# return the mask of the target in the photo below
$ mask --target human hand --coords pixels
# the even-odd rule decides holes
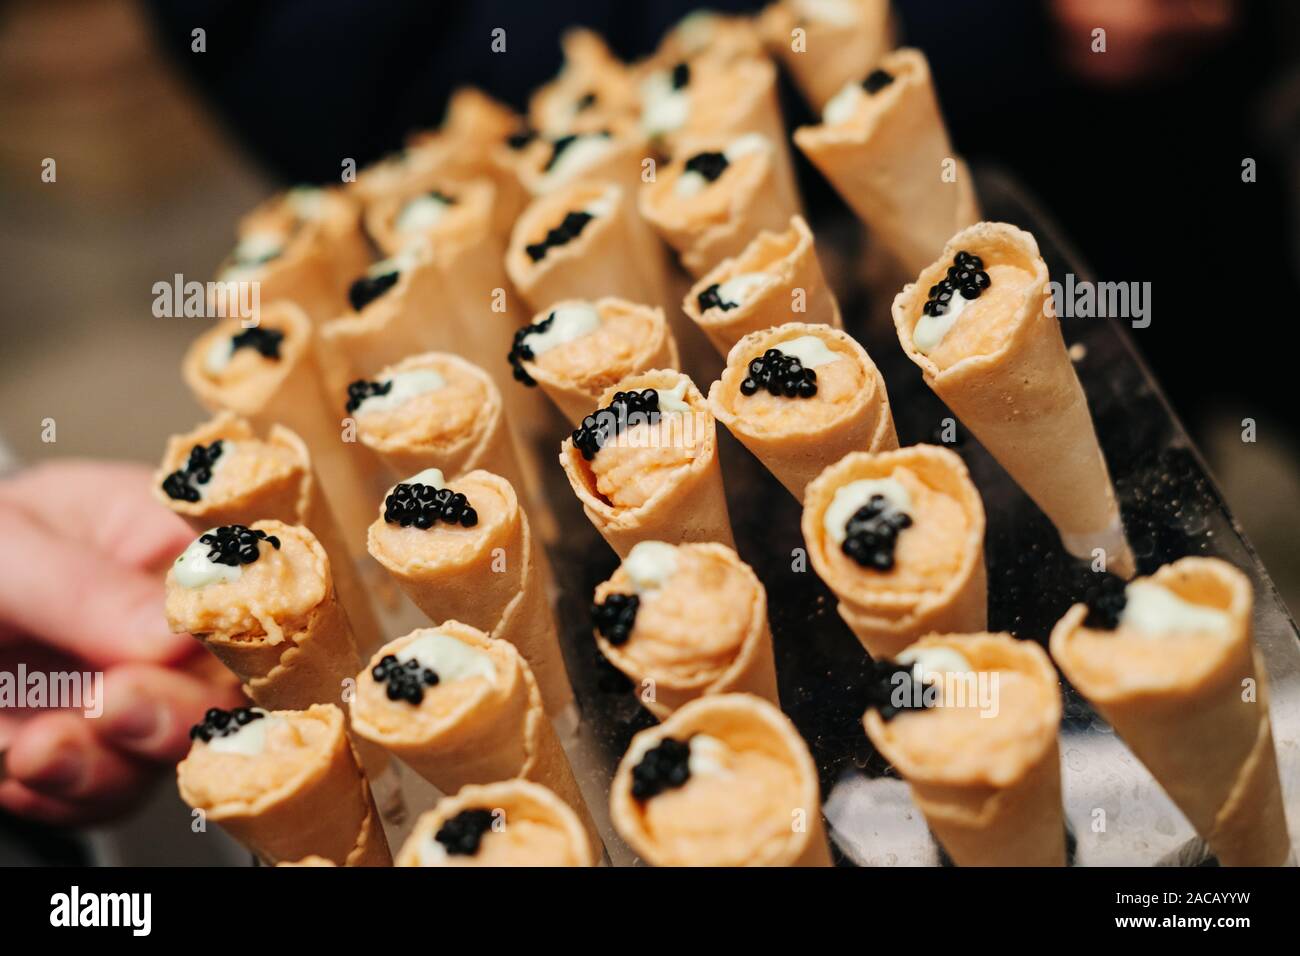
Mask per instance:
[[[163,614],[163,574],[195,534],[181,519],[161,507],[150,494],[151,471],[141,466],[115,462],[67,461],[34,466],[0,483],[0,681],[8,673],[16,682],[20,664],[28,674],[102,673],[100,700],[62,709],[10,707],[0,696],[0,808],[25,817],[54,824],[84,824],[111,818],[135,806],[159,771],[180,759],[188,749],[188,730],[210,706],[230,707],[240,700],[236,681],[201,652],[189,636],[171,634]],[[98,718],[85,713],[103,707]]]

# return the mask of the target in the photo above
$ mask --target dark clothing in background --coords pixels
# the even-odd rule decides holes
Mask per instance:
[[[1270,153],[1260,138],[1259,102],[1266,84],[1294,61],[1292,25],[1294,9],[1266,2],[1243,4],[1244,21],[1229,42],[1196,62],[1174,81],[1137,90],[1107,92],[1083,87],[1066,76],[1054,57],[1055,40],[1044,3],[1034,0],[971,3],[948,0],[896,1],[902,42],[926,51],[956,148],[976,163],[993,162],[1008,169],[1042,199],[1103,280],[1152,282],[1153,322],[1133,336],[1194,431],[1212,413],[1259,419],[1260,427],[1277,427],[1293,405],[1282,348],[1267,348],[1265,334],[1292,339],[1297,288],[1285,215],[1286,154]],[[437,125],[451,89],[471,83],[522,109],[530,90],[551,78],[561,65],[559,37],[571,25],[589,26],[605,36],[617,54],[632,59],[652,51],[664,31],[691,10],[754,11],[762,5],[736,0],[633,2],[629,0],[447,3],[424,0],[195,0],[184,4],[152,0],[162,46],[190,74],[253,155],[287,182],[336,180],[345,156],[363,164],[399,146],[408,132]],[[801,167],[813,211],[834,196],[806,164]],[[790,125],[809,120],[807,109],[786,91]],[[1258,183],[1240,181],[1244,157],[1258,160]],[[190,53],[192,29],[207,30],[207,53]],[[505,28],[507,53],[491,53],[492,30]]]

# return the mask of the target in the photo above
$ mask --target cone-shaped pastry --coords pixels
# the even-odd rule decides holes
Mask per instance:
[[[779,705],[771,636],[766,613],[766,592],[754,572],[730,548],[714,543],[673,544],[645,540],[634,547],[610,579],[597,586],[591,611],[597,644],[605,657],[632,680],[638,699],[661,720],[689,701],[707,694],[747,691]]]
[[[620,764],[611,787],[610,804],[612,820],[619,833],[644,860],[655,866],[827,866],[831,861],[822,823],[817,771],[807,747],[792,723],[773,704],[749,694],[708,695],[685,705],[662,724],[637,734]]]
[[[1291,852],[1270,725],[1266,672],[1256,654],[1251,625],[1253,600],[1250,583],[1242,573],[1219,559],[1188,557],[1161,568],[1152,576],[1135,580],[1120,592],[1118,580],[1108,577],[1092,606],[1074,605],[1054,628],[1050,644],[1053,658],[1069,680],[1107,720],[1151,772],[1224,866],[1281,866]]]
[[[598,128],[613,119],[630,115],[635,111],[636,100],[630,73],[597,33],[583,28],[567,30],[561,40],[564,56],[564,66],[554,79],[540,87],[530,97],[528,115],[532,127],[547,135],[562,135],[571,131]]]
[[[356,419],[358,439],[380,457],[394,475],[404,476],[435,467],[451,478],[481,468],[499,474],[520,486],[522,474],[506,424],[502,398],[490,376],[480,368],[449,352],[415,355],[377,372],[372,379],[351,383],[346,408]]]
[[[248,525],[220,526],[199,537],[178,557],[167,575],[165,610],[173,631],[193,634],[242,681],[248,697],[267,709],[304,709],[312,704],[340,701],[346,680],[354,674],[359,658],[347,616],[336,597],[328,559],[321,545],[307,529],[268,519]]]
[[[232,712],[213,709],[190,731],[193,742],[188,756],[177,766],[178,788],[186,803],[226,830],[268,864],[318,858],[328,862],[310,865],[389,866],[392,860],[367,781],[348,740],[342,710],[327,703],[302,710],[270,711],[257,708],[239,708]]]
[[[522,778],[548,787],[578,813],[594,847],[602,845],[566,757],[544,708],[533,674],[514,646],[456,621],[445,621],[436,628],[419,629],[384,646],[358,677],[352,724],[357,733],[392,752],[444,793],[452,794],[467,784]]]
[[[1109,569],[1127,578],[1133,574],[1133,558],[1126,542],[1116,499],[1079,380],[1067,353],[1047,285],[1048,273],[1033,236],[1009,224],[980,223],[953,236],[941,256],[896,296],[891,310],[903,350],[922,370],[925,380],[1053,522],[1068,552],[1089,559],[1094,549],[1104,549]]]
[[[596,866],[597,855],[576,812],[544,786],[524,780],[515,779],[488,784],[466,786],[454,796],[447,797],[421,816],[397,857],[396,865],[407,867],[577,867]]]
[[[622,120],[603,128],[534,139],[514,154],[513,170],[529,195],[536,196],[545,195],[575,183],[613,183],[631,192],[640,186],[644,162],[651,152],[645,137],[639,127],[629,120]]]
[[[571,422],[577,424],[595,409],[602,393],[625,377],[655,368],[680,368],[677,344],[660,308],[635,304],[619,298],[607,297],[594,302],[579,300],[560,301],[537,315],[532,324],[516,332],[509,358],[515,379],[522,386],[539,386]]]
[[[369,250],[360,225],[360,209],[341,189],[295,188],[269,199],[240,220],[238,243],[219,271],[219,282],[258,282],[261,305],[284,299],[295,303],[316,323],[327,321],[346,307],[346,282],[369,261]],[[236,315],[229,310],[217,314]]]
[[[693,286],[681,305],[687,316],[702,329],[724,358],[743,336],[792,321],[843,327],[839,307],[825,280],[816,255],[812,234],[802,216],[793,216],[784,232],[761,231],[737,257],[725,259]]]
[[[625,557],[637,542],[660,539],[675,544],[703,541],[734,545],[717,454],[715,422],[702,395],[686,375],[670,370],[654,370],[627,378],[601,396],[598,409],[561,445],[560,462],[589,519],[620,557]]]
[[[785,230],[791,217],[799,212],[798,199],[785,177],[776,143],[761,134],[750,133],[710,141],[694,140],[668,165],[660,168],[656,180],[642,187],[638,201],[641,214],[678,253],[683,266],[695,277],[702,276],[727,257],[739,255],[760,230]]]
[[[298,435],[279,425],[272,426],[266,440],[259,439],[248,422],[226,411],[185,435],[172,436],[154,482],[155,497],[185,519],[198,533],[223,525],[251,525],[258,519],[274,519],[290,525],[302,525],[312,532],[326,552],[334,582],[359,648],[367,652],[381,644],[378,622],[352,562],[347,546],[319,487],[308,450]]]
[[[670,304],[662,251],[654,251],[658,242],[638,215],[629,192],[615,184],[573,183],[533,202],[517,220],[506,257],[506,267],[511,281],[535,314],[548,309],[554,304],[569,299],[595,300],[607,296],[617,296],[633,302],[666,306]]]
[[[714,59],[724,62],[741,59],[761,58],[764,54],[762,40],[751,17],[721,14],[706,9],[693,12],[684,17],[665,34],[648,66],[670,67],[680,62],[701,59]]]
[[[871,707],[863,719],[869,738],[911,786],[913,799],[952,860],[960,866],[1064,866],[1065,840],[1058,734],[1062,708],[1057,675],[1046,653],[1038,645],[1003,634],[928,635],[893,659],[875,663]]]
[[[766,8],[760,18],[760,29],[769,50],[778,57],[790,73],[803,96],[815,110],[820,111],[846,84],[860,82],[893,46],[894,33],[889,0],[781,0]]]
[[[479,224],[492,219],[495,188],[487,179],[455,180],[443,175],[412,184],[412,190],[385,195],[367,204],[364,216],[365,228],[384,256],[396,256],[413,243],[426,240],[431,248],[449,245],[478,243],[484,241]],[[365,271],[365,266],[353,278]]]
[[[795,130],[794,142],[831,183],[907,274],[914,274],[930,262],[952,233],[978,221],[979,215],[969,171],[956,157],[948,138],[931,83],[928,63],[918,50],[900,49],[886,55],[860,85],[848,85],[827,104],[822,125]]]
[[[853,452],[824,470],[805,490],[801,530],[815,571],[839,599],[838,611],[874,659],[891,658],[927,632],[980,632],[986,627],[987,589],[983,548],[985,517],[982,502],[959,455],[937,446],[918,445],[879,453]]]
[[[227,410],[246,418],[258,433],[268,434],[272,426],[279,423],[297,433],[310,449],[329,504],[353,556],[364,554],[364,535],[371,519],[373,494],[368,488],[375,465],[367,451],[343,440],[342,408],[337,413],[327,406],[325,386],[312,344],[312,327],[301,309],[286,301],[263,307],[258,326],[245,329],[238,320],[226,320],[199,338],[188,350],[182,362],[182,376],[200,403],[212,413]]]
[[[451,481],[436,469],[428,469],[396,485],[386,498],[380,517],[372,524],[368,534],[369,552],[396,580],[413,602],[435,623],[451,620],[463,622],[513,644],[528,662],[540,686],[547,712],[558,717],[573,699],[528,520],[508,480],[488,472],[476,470]]]
[[[723,376],[710,387],[709,403],[712,413],[801,501],[807,484],[832,463],[853,451],[880,452],[899,447],[884,380],[865,350],[848,333],[823,325],[791,323],[745,336],[732,348]]]

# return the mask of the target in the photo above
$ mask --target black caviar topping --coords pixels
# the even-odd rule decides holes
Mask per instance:
[[[862,86],[865,91],[869,94],[874,94],[889,85],[894,81],[894,76],[885,70],[877,68],[872,70],[863,81]]]
[[[1085,627],[1101,630],[1114,630],[1118,625],[1121,614],[1126,606],[1127,600],[1125,590],[1126,582],[1116,575],[1106,572],[1098,576],[1096,581],[1086,589],[1083,598],[1088,608],[1088,613],[1083,622]]]
[[[665,738],[659,744],[647,751],[641,760],[632,770],[632,794],[635,799],[642,802],[659,794],[668,789],[682,787],[690,778],[689,762],[690,750],[689,743],[672,738]]]
[[[432,189],[425,195],[448,205],[456,205],[457,199],[437,189]]]
[[[737,303],[730,302],[722,299],[719,293],[720,284],[714,283],[698,294],[697,299],[701,312],[707,311],[711,308],[716,308],[727,311],[738,307]]]
[[[984,289],[988,288],[991,280],[980,257],[961,250],[955,255],[954,264],[948,269],[946,277],[929,289],[929,297],[923,308],[923,315],[940,316],[946,313],[954,295],[960,293],[964,299],[972,300],[978,298]]]
[[[245,329],[231,337],[233,352],[243,348],[250,348],[254,349],[265,358],[276,360],[280,359],[280,349],[285,333],[279,330],[259,327]]]
[[[546,318],[519,329],[514,333],[512,346],[507,358],[512,367],[515,380],[528,387],[535,387],[537,383],[522,365],[523,361],[535,358],[532,348],[526,343],[526,337],[532,333],[543,332],[551,326],[555,318],[555,313],[551,312]]]
[[[562,136],[552,141],[552,150],[551,155],[544,167],[544,171],[550,172],[564,152],[582,136],[598,136],[608,138],[611,134],[607,131],[595,131],[597,132],[579,134],[575,133]]]
[[[530,127],[524,127],[524,128],[507,136],[506,141],[507,145],[513,150],[521,150],[537,138],[537,132]]]
[[[162,483],[162,489],[172,500],[183,500],[189,502],[198,502],[201,496],[194,484],[207,484],[212,478],[212,469],[223,452],[223,441],[219,439],[206,446],[198,444],[191,449],[186,464],[181,468],[169,474]]]
[[[384,520],[388,523],[408,527],[412,525],[423,530],[430,528],[438,521],[469,528],[477,524],[478,518],[476,510],[470,506],[465,495],[447,488],[439,489],[430,485],[417,483],[399,483],[386,498]]]
[[[584,418],[580,427],[571,434],[573,442],[587,460],[593,459],[603,446],[628,427],[642,422],[653,425],[657,423],[659,414],[659,397],[656,389],[648,388],[641,391],[617,392],[609,405]]]
[[[914,687],[912,666],[885,660],[872,660],[869,665],[866,690],[868,708],[876,708],[884,720],[889,721],[905,710],[925,709],[933,704],[933,695],[927,695],[922,687]]]
[[[525,245],[525,250],[533,262],[539,262],[551,248],[564,245],[581,234],[586,225],[595,217],[586,211],[572,211],[567,213],[560,225],[549,230],[542,242]]]
[[[393,386],[392,380],[384,381],[370,381],[362,379],[350,383],[347,388],[348,396],[346,407],[347,412],[355,412],[367,398],[389,394]]]
[[[354,281],[349,288],[348,296],[350,304],[355,311],[359,311],[397,284],[401,272],[394,267],[393,271],[387,272],[377,275],[365,275]]]
[[[710,183],[716,181],[729,166],[729,162],[724,153],[715,151],[697,153],[685,162],[685,171],[697,173]]]
[[[375,681],[386,685],[386,694],[389,700],[395,701],[404,700],[413,705],[419,705],[423,699],[425,687],[438,685],[440,679],[438,674],[433,670],[420,664],[415,658],[401,663],[395,655],[388,654],[372,669],[371,674]]]
[[[575,103],[575,112],[582,112],[590,108],[596,104],[597,100],[597,94],[593,91],[589,91],[581,97]]]
[[[209,546],[208,559],[216,563],[234,567],[250,564],[256,561],[260,555],[259,542],[264,540],[278,550],[281,546],[278,537],[269,535],[259,529],[251,529],[242,525],[230,525],[219,527],[213,531],[200,535],[199,542]]]
[[[591,614],[595,628],[613,645],[620,646],[629,640],[639,606],[639,596],[635,594],[612,593],[601,603],[592,603]]]
[[[492,827],[494,816],[491,810],[484,809],[470,809],[461,812],[444,823],[437,832],[435,839],[452,855],[473,855],[478,852],[483,837]]]
[[[230,736],[249,723],[266,715],[253,707],[238,707],[230,712],[219,708],[210,708],[205,713],[203,721],[191,727],[189,734],[190,740],[199,739],[206,743],[216,738]]]
[[[804,367],[799,357],[784,354],[779,349],[770,348],[762,355],[751,360],[748,367],[748,376],[741,382],[740,391],[747,396],[752,396],[761,389],[765,389],[774,396],[809,398],[817,394],[816,374],[813,369]]]
[[[883,571],[891,570],[895,564],[894,552],[899,532],[911,526],[913,522],[911,516],[891,506],[882,494],[873,494],[867,504],[857,510],[847,523],[845,528],[846,536],[841,547],[843,552],[863,567]]]
[[[688,63],[684,61],[678,63],[672,68],[670,76],[672,89],[679,90],[688,85],[690,81],[690,68]]]

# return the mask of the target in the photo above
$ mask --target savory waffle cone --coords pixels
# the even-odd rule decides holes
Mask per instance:
[[[874,659],[891,658],[927,632],[980,632],[986,627],[987,591],[983,546],[985,518],[982,502],[960,457],[945,448],[920,445],[876,453],[853,452],[823,471],[805,490],[802,523],[802,532],[814,570],[837,596],[839,613]],[[824,518],[839,488],[853,481],[886,478],[905,468],[925,491],[935,513],[911,513],[914,526],[926,528],[927,545],[915,548],[915,569],[905,541],[917,532],[909,528],[900,532],[897,563],[888,573],[853,566],[827,532]],[[931,553],[937,548],[949,548],[954,556],[949,563],[932,563]],[[961,525],[948,529],[942,517],[960,516]]]
[[[275,711],[262,718],[288,722],[300,738],[295,746],[254,755],[212,753],[209,744],[198,740],[176,770],[181,796],[192,808],[203,811],[209,821],[219,824],[267,864],[314,859],[329,861],[319,865],[388,866],[393,861],[365,777],[346,736],[342,710],[329,704],[312,706],[302,711]],[[292,767],[272,766],[292,759]]]
[[[683,399],[692,410],[684,414],[680,440],[673,438],[684,446],[691,435],[696,454],[688,465],[674,472],[642,504],[620,507],[598,489],[598,480],[571,436],[563,442],[559,460],[590,521],[619,556],[624,558],[636,543],[646,540],[661,540],[676,544],[698,541],[711,541],[734,546],[716,445],[716,425],[703,396],[682,373],[669,370],[652,370],[623,380],[603,395],[597,405],[604,409],[618,391],[636,391],[653,388],[662,392],[687,381]],[[645,450],[653,453],[662,450],[651,447]]]
[[[312,327],[302,310],[288,301],[263,307],[258,328],[245,330],[237,319],[224,321],[200,337],[184,355],[181,374],[198,401],[211,412],[230,411],[246,419],[258,434],[268,434],[276,423],[294,431],[309,447],[330,509],[354,557],[363,555],[364,534],[371,518],[375,464],[367,451],[343,440],[342,404],[336,410],[328,403],[324,381],[312,342]],[[273,358],[252,347],[240,348],[229,356],[227,365],[212,364],[223,344],[246,332],[282,334]]]
[[[685,705],[659,725],[636,734],[611,784],[610,809],[614,826],[638,855],[653,866],[830,866],[831,860],[822,823],[817,770],[806,745],[791,722],[771,703],[748,694],[708,695]],[[700,735],[713,739],[707,754],[709,762],[725,760],[730,775],[725,786],[706,778],[697,783],[695,769],[685,784],[639,801],[633,794],[633,772],[648,752],[667,739],[688,742]],[[718,742],[725,755],[717,756]]]
[[[663,255],[653,235],[639,217],[629,191],[615,184],[578,182],[568,185],[536,200],[521,214],[514,228],[505,262],[510,280],[534,314],[550,308],[555,303],[571,299],[594,300],[613,295],[634,302],[667,307],[670,303]],[[549,232],[560,227],[569,213],[597,211],[580,233],[561,245],[551,245],[540,259],[532,259],[527,247],[545,242]]]
[[[353,726],[358,734],[390,751],[444,793],[454,793],[467,784],[484,784],[518,777],[546,786],[576,811],[595,847],[602,845],[564,752],[543,707],[541,695],[530,669],[513,645],[455,621],[445,621],[435,629],[417,630],[384,646],[357,679],[357,696],[353,706]],[[372,674],[386,655],[401,655],[404,648],[432,633],[448,636],[491,660],[491,674],[442,681],[426,690],[420,705],[390,699]]]
[[[154,482],[155,497],[186,520],[197,534],[222,525],[250,525],[259,519],[273,519],[292,525],[303,525],[314,534],[327,554],[334,582],[359,649],[366,652],[380,644],[379,625],[341,533],[318,484],[307,447],[293,431],[274,424],[264,441],[258,438],[248,422],[228,412],[223,412],[186,434],[171,437]],[[198,501],[174,498],[163,490],[169,475],[184,470],[192,448],[222,440],[226,455],[234,455],[233,473],[218,459],[218,478],[208,481]]]
[[[1127,578],[1133,574],[1133,559],[1124,536],[1119,509],[1081,385],[1067,353],[1048,287],[1048,273],[1033,236],[1009,224],[979,223],[952,236],[940,257],[896,296],[891,310],[900,342],[929,385],[1054,523],[1068,552],[1087,559],[1097,547],[1105,550],[1109,569]],[[970,349],[942,367],[918,349],[913,337],[929,289],[944,276],[959,250],[981,257],[986,269],[1008,268],[1025,277],[1023,292],[998,300],[997,312],[987,317],[1000,331],[986,346]]]
[[[1052,631],[1051,652],[1058,666],[1139,757],[1224,866],[1281,865],[1291,853],[1270,726],[1267,677],[1255,649],[1251,626],[1253,602],[1250,584],[1244,574],[1219,559],[1188,557],[1162,567],[1148,579],[1187,601],[1225,614],[1227,632],[1210,636],[1171,631],[1168,636],[1120,636],[1124,622],[1114,634],[1090,630],[1083,622],[1089,610],[1082,603],[1071,608]],[[1255,695],[1247,699],[1247,687],[1255,688]]]
[[[473,471],[445,485],[465,495],[479,517],[473,528],[452,527],[440,522],[428,529],[390,524],[382,513],[369,530],[369,552],[395,579],[410,599],[434,622],[458,621],[510,642],[525,657],[543,689],[548,714],[559,715],[573,699],[560,648],[554,618],[546,596],[545,582],[526,516],[508,480],[485,471]]]
[[[651,224],[667,244],[677,251],[682,264],[693,277],[703,276],[725,258],[739,255],[762,229],[777,231],[786,228],[791,217],[799,213],[798,199],[784,173],[777,144],[760,134],[744,134],[732,138],[696,138],[683,146],[672,163],[661,169],[656,179],[642,187],[638,200],[641,216]],[[678,186],[689,162],[700,154],[730,152],[734,158],[723,172],[697,195],[681,195]]]
[[[792,321],[822,324],[841,329],[842,321],[838,303],[827,285],[817,258],[812,234],[802,216],[793,216],[784,232],[761,231],[737,257],[725,259],[696,282],[681,304],[686,315],[703,330],[723,358],[743,336]],[[703,308],[700,299],[701,295],[738,277],[755,274],[768,275],[770,280],[747,295],[742,302],[731,308]]]
[[[181,583],[176,567],[168,575],[166,611],[171,629],[196,636],[243,684],[246,694],[266,709],[303,709],[315,703],[329,703],[341,699],[345,681],[354,675],[359,658],[349,620],[335,594],[330,565],[323,547],[307,529],[264,519],[249,526],[279,540],[279,548],[264,540],[258,546],[260,558],[242,568],[237,580],[209,584],[192,589]]]
[[[943,123],[923,53],[901,48],[886,55],[878,65],[895,79],[874,95],[868,114],[841,123],[799,128],[794,134],[795,143],[824,175],[908,275],[925,268],[952,233],[978,221],[979,214],[969,171],[956,158]],[[956,179],[943,178],[950,162]]]
[[[712,412],[782,483],[797,499],[802,500],[806,486],[826,468],[852,451],[876,452],[897,449],[898,443],[883,377],[863,348],[850,335],[826,325],[791,323],[744,336],[731,350],[722,378],[710,387],[709,404]],[[810,399],[771,396],[762,390],[751,398],[743,395],[740,386],[749,376],[749,364],[780,344],[810,336],[820,340],[836,355],[854,366],[852,375],[825,366],[813,369],[819,376],[818,394]],[[837,403],[824,411],[804,406],[805,402]],[[754,411],[754,402],[760,403],[764,412]]]
[[[712,542],[680,545],[674,550],[699,571],[698,577],[681,568],[650,593],[642,591],[622,567],[595,589],[595,604],[602,605],[611,594],[639,593],[642,611],[637,615],[641,625],[617,645],[597,629],[595,638],[601,653],[633,682],[636,695],[653,714],[662,720],[685,704],[704,695],[738,692],[750,693],[779,706],[771,633],[768,622],[766,592],[758,578],[732,549]],[[702,644],[733,624],[738,626],[739,640],[719,654],[714,647],[706,657]],[[653,607],[654,591],[672,588],[660,614]],[[648,642],[659,649],[660,659],[652,664],[641,650]],[[677,652],[683,641],[694,655]]]
[[[602,327],[570,343],[565,343],[520,362],[526,372],[556,405],[569,421],[576,424],[595,409],[600,396],[611,386],[627,376],[656,368],[680,368],[680,360],[676,341],[660,308],[636,304],[614,297],[606,297],[590,304],[601,317]],[[558,310],[586,306],[575,299],[555,303],[535,317],[534,324],[545,321]]]
[[[596,866],[597,856],[580,819],[566,803],[545,787],[521,778],[483,785],[468,785],[454,795],[440,800],[436,806],[422,815],[397,856],[395,865],[403,867],[440,866]],[[445,825],[467,811],[485,810],[492,814],[492,821],[474,852],[450,853],[440,845],[435,846],[436,838]]]
[[[928,710],[905,711],[885,721],[876,707],[867,711],[863,722],[871,741],[909,783],[913,798],[935,835],[956,864],[963,866],[1063,866],[1065,862],[1065,829],[1062,805],[1058,732],[1062,704],[1056,674],[1046,653],[1038,645],[1002,634],[929,635],[913,646],[915,651],[939,650],[956,651],[971,665],[975,677],[994,673],[1005,682],[1015,675],[1017,701],[1003,697],[1010,688],[989,683],[992,717],[976,714],[977,725],[946,747],[939,715]],[[988,734],[999,733],[983,747],[978,733],[987,727]]]
[[[782,0],[767,7],[759,19],[760,29],[768,48],[790,73],[803,96],[814,109],[820,112],[831,98],[847,83],[860,82],[892,47],[895,33],[889,0],[852,0],[836,4],[822,16],[816,16],[816,6],[809,12],[796,0]],[[801,32],[799,49],[795,47],[795,29]]]

